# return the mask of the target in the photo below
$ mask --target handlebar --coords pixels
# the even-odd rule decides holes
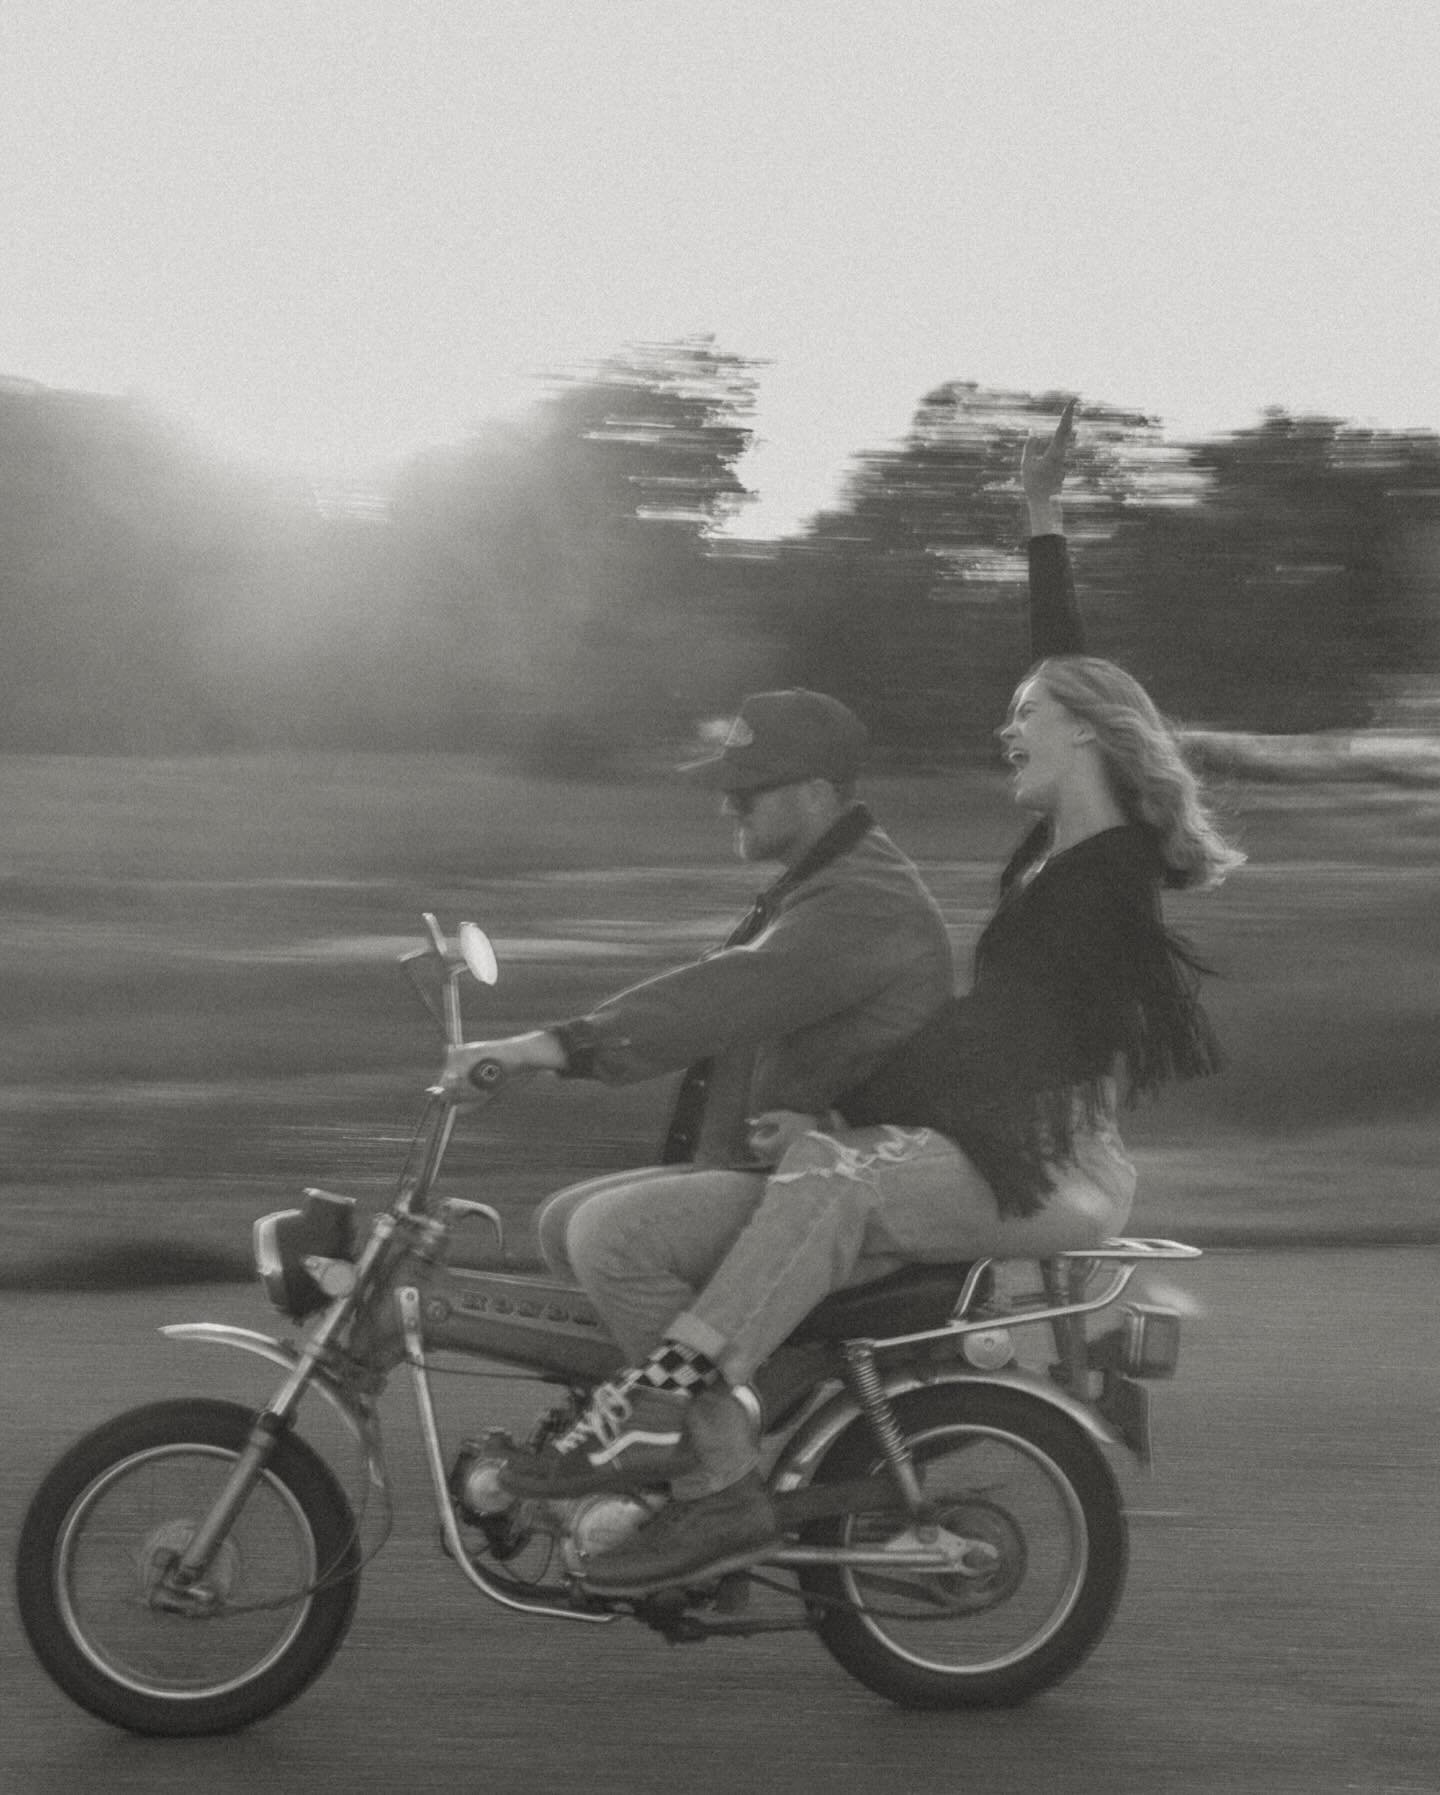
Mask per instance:
[[[468,973],[485,986],[494,986],[499,973],[489,938],[474,923],[461,923],[457,945],[452,949],[435,915],[426,911],[422,916],[429,943],[400,955],[400,967],[418,998],[439,1027],[450,1050],[461,1048],[464,1038],[459,982]],[[458,1091],[444,1083],[443,1079],[428,1087],[426,1107],[401,1176],[395,1212],[413,1218],[425,1214],[430,1192],[440,1172],[457,1116]],[[507,1079],[506,1068],[500,1060],[485,1057],[468,1070],[474,1088],[486,1097],[495,1094]],[[498,1218],[486,1206],[461,1204],[456,1213],[484,1212],[498,1225]]]

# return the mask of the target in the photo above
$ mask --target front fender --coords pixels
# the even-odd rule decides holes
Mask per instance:
[[[200,1323],[167,1324],[159,1330],[166,1338],[232,1347],[258,1356],[290,1373],[296,1371],[302,1362],[297,1351],[287,1344],[257,1331],[226,1324]],[[369,1451],[369,1419],[351,1395],[318,1366],[312,1372],[312,1386],[336,1412],[359,1443]]]
[[[953,1384],[971,1389],[984,1388],[1017,1390],[1060,1411],[1103,1448],[1121,1446],[1124,1442],[1085,1404],[1055,1384],[1026,1371],[1008,1370],[981,1373],[939,1367],[909,1367],[881,1375],[886,1397],[892,1400],[915,1390]],[[808,1485],[820,1460],[839,1436],[861,1412],[852,1394],[842,1389],[803,1423],[782,1451],[770,1475],[772,1488],[780,1494]]]

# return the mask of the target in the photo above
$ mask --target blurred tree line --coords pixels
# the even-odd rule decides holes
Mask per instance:
[[[1026,657],[1022,510],[1015,473],[1024,435],[1050,429],[1062,398],[947,383],[923,397],[903,441],[857,455],[840,502],[782,541],[749,541],[731,528],[748,497],[736,470],[750,443],[758,364],[696,339],[636,347],[549,386],[527,414],[411,460],[382,493],[330,495],[245,474],[207,454],[138,402],[0,381],[0,746],[10,750],[151,753],[288,745],[466,749],[505,754],[540,772],[600,772],[637,754],[667,752],[758,684],[811,684],[853,702],[881,748],[912,764],[983,754]],[[1440,651],[1440,438],[1269,412],[1251,429],[1188,445],[1167,442],[1156,419],[1102,405],[1085,406],[1066,512],[1094,648],[1129,665],[1173,715],[1215,728],[1289,732],[1363,726],[1404,677],[1434,677]]]

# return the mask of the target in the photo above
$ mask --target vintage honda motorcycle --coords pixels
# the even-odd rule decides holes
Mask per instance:
[[[501,1229],[493,1207],[435,1190],[458,1110],[440,1086],[432,1088],[393,1202],[361,1232],[353,1200],[316,1189],[255,1225],[256,1269],[275,1307],[306,1329],[295,1344],[236,1327],[200,1323],[165,1327],[168,1337],[233,1346],[272,1362],[284,1375],[263,1408],[200,1398],[143,1405],[95,1429],[61,1457],[32,1498],[18,1543],[17,1604],[33,1650],[61,1689],[96,1716],[143,1735],[203,1735],[243,1728],[295,1699],[327,1665],[351,1625],[362,1567],[378,1548],[362,1536],[378,1496],[382,1545],[390,1516],[377,1401],[392,1372],[409,1369],[444,1551],[474,1587],[517,1617],[592,1626],[630,1617],[677,1643],[807,1628],[860,1683],[905,1707],[960,1708],[1017,1703],[1074,1670],[1104,1633],[1121,1593],[1127,1558],[1126,1517],[1111,1458],[1120,1446],[1149,1463],[1147,1380],[1171,1376],[1178,1358],[1179,1316],[1171,1307],[1118,1299],[1142,1264],[1199,1255],[1173,1241],[1122,1239],[1039,1264],[916,1266],[826,1299],[757,1374],[769,1487],[782,1540],[750,1570],[638,1597],[604,1598],[586,1589],[589,1558],[622,1539],[666,1499],[662,1488],[560,1501],[511,1498],[497,1479],[510,1440],[499,1433],[442,1445],[431,1378],[455,1354],[514,1389],[519,1366],[549,1403],[525,1443],[535,1447],[567,1428],[621,1357],[583,1293],[551,1278],[449,1264],[452,1230],[470,1218]],[[428,914],[429,943],[400,962],[453,1044],[462,1040],[461,980],[496,981],[495,957],[482,930],[464,923],[454,948]],[[296,1428],[306,1394],[324,1398],[353,1437],[358,1503],[330,1462]],[[1016,1336],[1042,1343],[1039,1369],[1023,1369]]]

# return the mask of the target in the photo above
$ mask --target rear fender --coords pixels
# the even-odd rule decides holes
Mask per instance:
[[[885,1394],[892,1400],[916,1390],[955,1384],[970,1389],[985,1388],[1017,1391],[1064,1414],[1096,1444],[1109,1450],[1125,1443],[1086,1405],[1065,1390],[1029,1372],[1006,1370],[982,1373],[957,1369],[906,1367],[881,1375]],[[802,1423],[777,1460],[769,1479],[773,1490],[780,1494],[808,1485],[825,1453],[862,1411],[852,1395],[842,1389]]]
[[[166,1338],[236,1348],[264,1359],[289,1373],[294,1373],[303,1362],[294,1347],[255,1331],[230,1325],[203,1322],[165,1325],[159,1330]],[[310,1384],[334,1410],[355,1438],[369,1453],[371,1428],[369,1418],[353,1397],[322,1369],[313,1367]]]

